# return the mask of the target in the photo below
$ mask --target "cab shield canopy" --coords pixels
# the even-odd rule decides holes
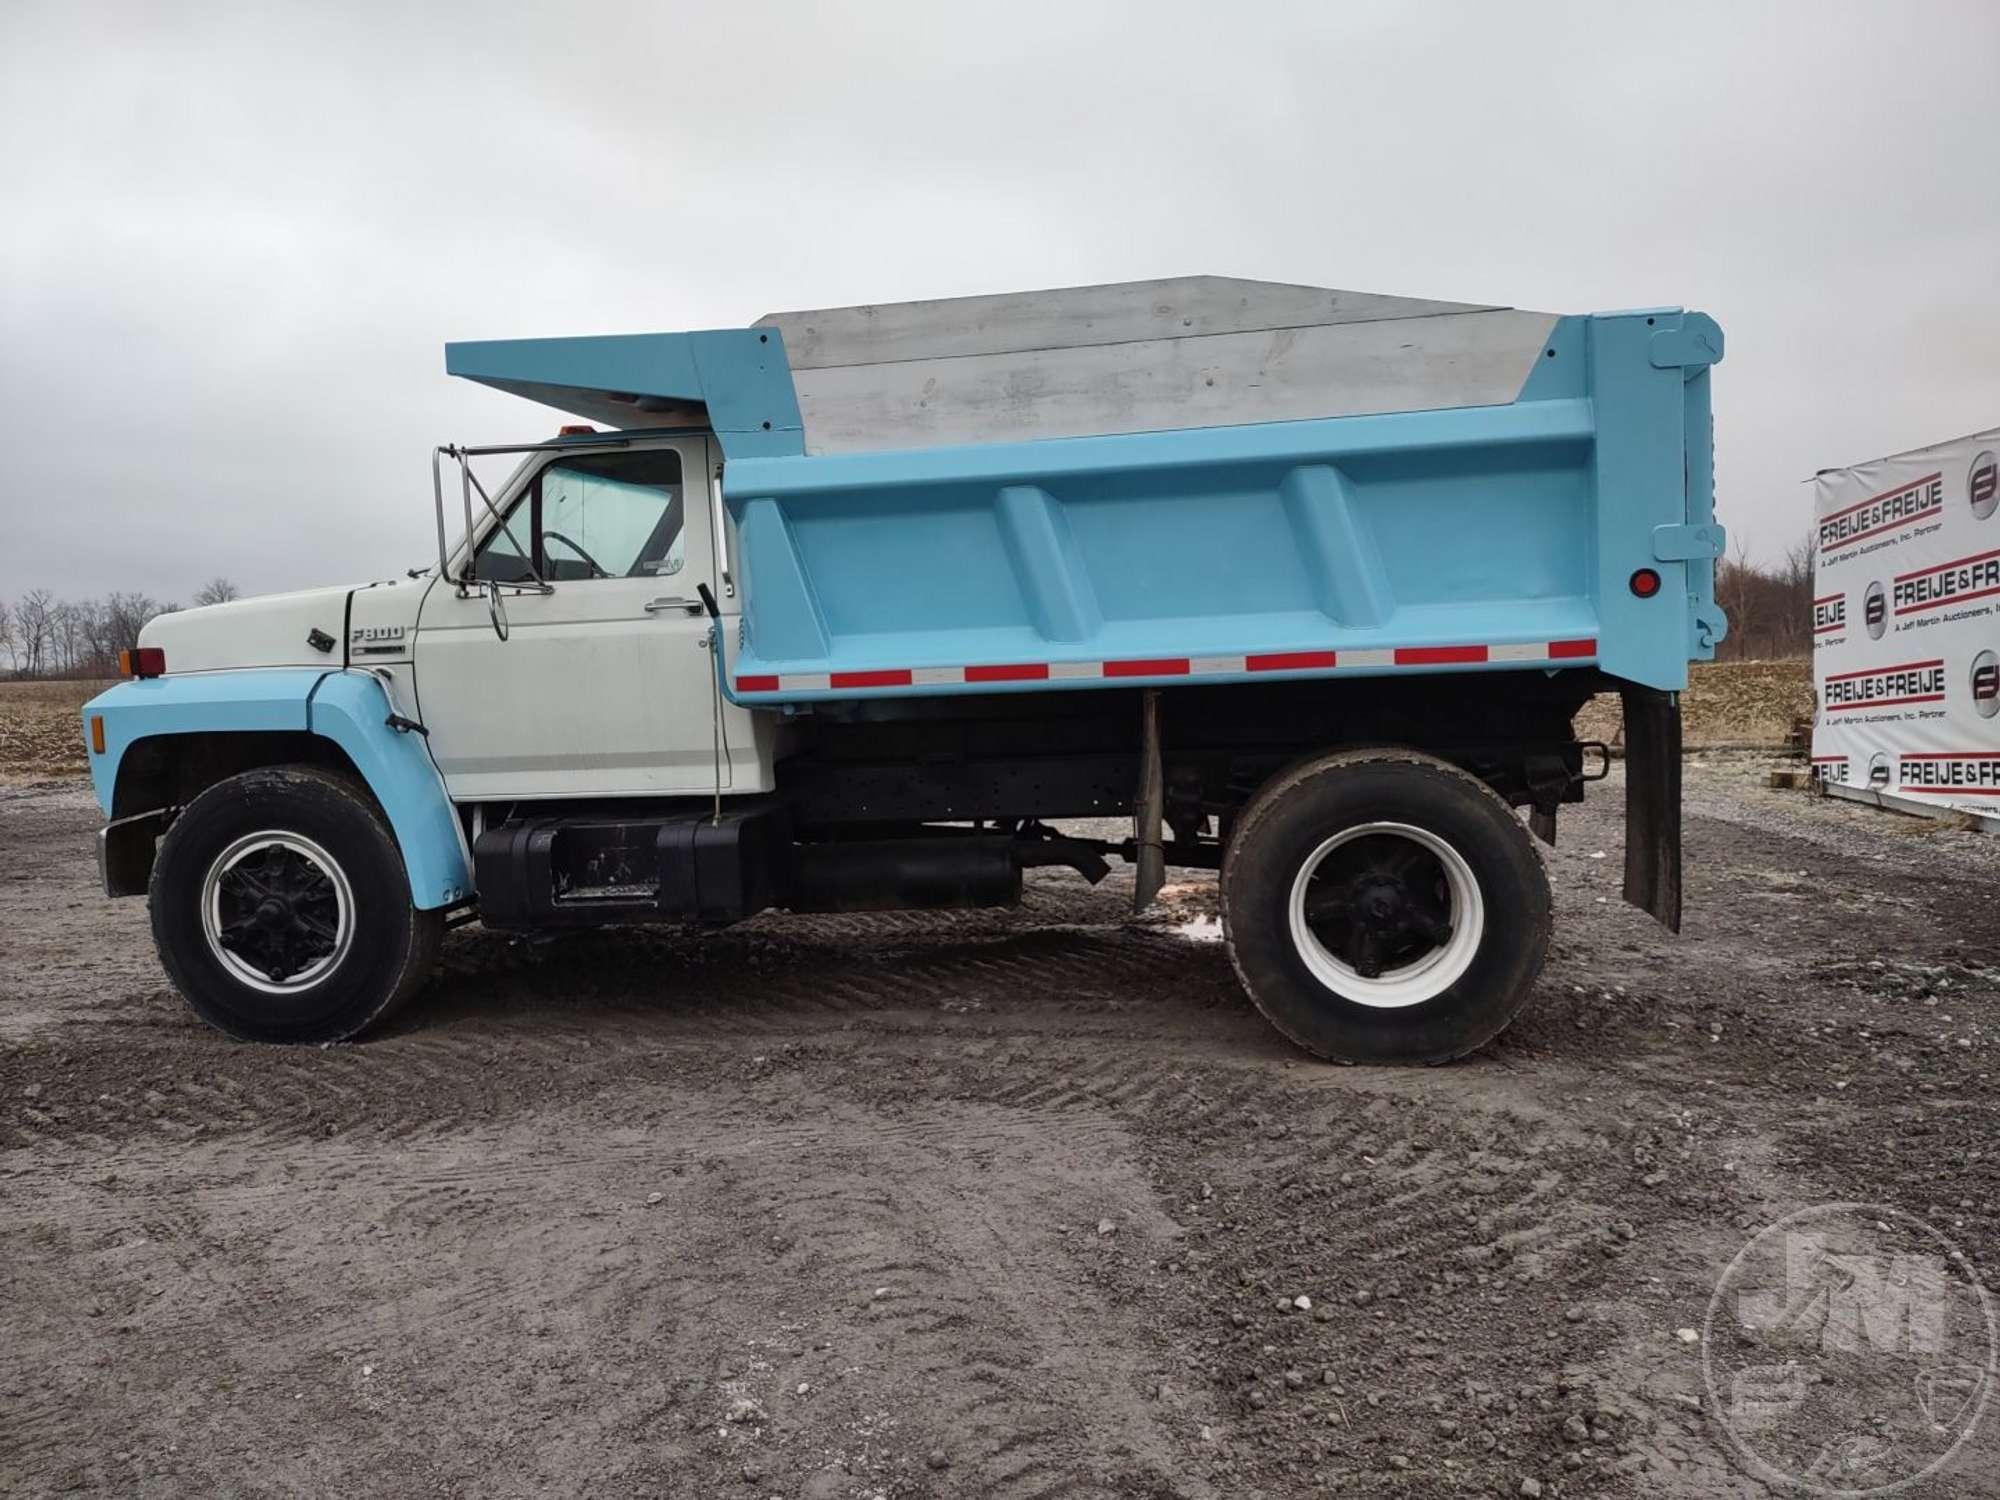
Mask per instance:
[[[803,453],[803,429],[781,335],[768,328],[565,338],[457,342],[446,344],[446,372],[615,428],[708,427],[715,431],[728,457],[778,457]]]
[[[729,456],[833,455],[923,450],[1384,413],[1505,405],[1519,399],[1557,320],[1553,315],[1500,307],[1208,276],[768,314],[749,330],[452,344],[447,370],[617,428],[713,423]]]

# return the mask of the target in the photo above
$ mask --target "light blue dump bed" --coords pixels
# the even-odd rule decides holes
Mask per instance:
[[[744,605],[729,670],[732,694],[747,703],[1314,676],[1589,667],[1661,690],[1684,687],[1687,660],[1709,658],[1725,627],[1711,585],[1723,534],[1713,521],[1709,367],[1721,357],[1722,334],[1706,315],[1672,309],[1571,317],[1205,278],[775,317],[747,331],[451,346],[450,370],[625,428],[702,414],[727,452],[722,492],[737,529],[733,567]],[[1640,598],[1631,581],[1644,568],[1660,576],[1658,594]]]

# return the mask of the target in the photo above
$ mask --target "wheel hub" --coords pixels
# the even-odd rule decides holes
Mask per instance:
[[[1468,966],[1484,926],[1483,905],[1465,859],[1434,833],[1413,825],[1384,822],[1360,825],[1329,838],[1304,861],[1293,883],[1291,929],[1301,956],[1323,984],[1361,1003],[1390,1008],[1421,1003],[1446,989]]]
[[[1408,909],[1408,895],[1401,881],[1392,877],[1368,877],[1357,882],[1351,900],[1352,908],[1374,931],[1389,932],[1403,927]]]
[[[353,936],[353,898],[344,873],[323,847],[295,833],[273,831],[237,840],[216,857],[205,879],[201,912],[205,935],[214,954],[239,980],[268,993],[292,993],[317,983],[346,955]]]

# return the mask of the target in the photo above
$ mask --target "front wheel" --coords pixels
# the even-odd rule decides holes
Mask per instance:
[[[1543,864],[1520,820],[1490,788],[1454,766],[1416,751],[1384,749],[1335,754],[1282,772],[1253,799],[1233,830],[1222,873],[1223,922],[1232,960],[1255,1004],[1283,1034],[1318,1056],[1349,1062],[1443,1062],[1475,1049],[1502,1031],[1523,1006],[1547,951],[1552,903]]]
[[[313,767],[290,766],[248,771],[205,790],[174,820],[161,843],[148,894],[157,949],[170,979],[205,1021],[240,1039],[279,1043],[321,1043],[351,1038],[386,1016],[427,979],[441,940],[442,912],[413,909],[402,857],[384,817],[365,790],[348,779]]]

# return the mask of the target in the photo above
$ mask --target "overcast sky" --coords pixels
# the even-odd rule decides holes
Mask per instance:
[[[1574,312],[1672,303],[1704,308],[1725,326],[1729,356],[1716,375],[1719,497],[1731,532],[1768,557],[1806,532],[1810,472],[2000,424],[2000,3],[1616,5],[1433,4],[829,5],[39,4],[5,0],[0,12],[0,428],[10,459],[0,502],[0,598],[39,584],[73,596],[123,587],[180,599],[218,571],[251,592],[366,579],[433,556],[428,447],[547,436],[552,413],[442,375],[445,340],[739,326],[770,310],[1206,273]]]

